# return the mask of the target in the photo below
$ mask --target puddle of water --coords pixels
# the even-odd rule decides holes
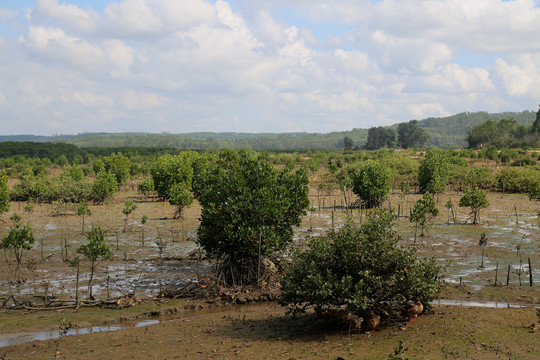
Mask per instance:
[[[114,331],[127,328],[123,326],[110,325],[108,326],[97,326],[89,328],[85,328],[68,330],[65,335],[60,335],[59,331],[51,331],[30,333],[12,334],[0,334],[0,347],[23,344],[29,342],[36,340],[48,340],[57,339],[64,336],[78,335],[102,332],[107,331]]]
[[[477,301],[455,300],[439,299],[441,300],[434,301],[433,304],[440,305],[445,305],[467,307],[471,307],[494,308],[525,308],[529,307],[534,308],[540,308],[540,304],[531,305],[527,305],[513,304],[505,302],[499,302],[489,301],[483,302]]]

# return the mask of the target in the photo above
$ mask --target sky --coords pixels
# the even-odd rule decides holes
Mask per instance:
[[[389,125],[414,119],[445,116],[467,111],[537,111],[540,103],[540,0],[229,0],[70,0],[0,0],[0,135],[24,134],[47,135],[92,132],[124,132],[181,133],[202,131],[221,132],[330,132]]]

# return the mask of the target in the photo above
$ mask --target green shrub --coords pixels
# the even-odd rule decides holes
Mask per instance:
[[[208,255],[218,258],[224,281],[228,283],[251,283],[257,280],[258,271],[257,266],[260,257],[270,256],[273,252],[283,248],[293,240],[293,226],[300,225],[302,216],[309,205],[308,196],[308,179],[306,171],[302,169],[295,172],[288,168],[277,170],[272,164],[247,149],[239,152],[222,151],[215,160],[208,164],[206,171],[197,173],[195,192],[202,207],[201,220],[198,230],[198,241]]]
[[[477,224],[479,220],[479,210],[489,207],[489,201],[487,200],[485,192],[483,190],[476,188],[467,188],[464,193],[464,195],[460,198],[459,205],[461,207],[469,207],[471,210],[471,214],[473,218],[473,224]]]
[[[387,197],[391,188],[391,171],[385,162],[368,160],[357,169],[353,173],[351,177],[353,192],[360,197],[364,205],[368,207],[375,207],[380,205]]]
[[[465,185],[472,188],[490,189],[494,187],[496,179],[492,169],[488,167],[484,166],[480,166],[472,168],[468,171],[465,177]]]
[[[9,178],[7,176],[5,171],[1,171],[3,172],[0,172],[0,215],[4,213],[5,212],[9,211],[10,207],[9,201],[10,199],[8,183]]]
[[[419,187],[421,193],[430,192],[428,193],[436,194],[444,192],[449,176],[449,160],[446,151],[435,147],[428,149],[420,163],[418,175]]]
[[[96,179],[93,184],[91,193],[90,197],[92,201],[99,203],[104,202],[111,198],[118,190],[118,186],[115,175],[104,170],[101,170],[97,175]]]
[[[279,304],[286,306],[294,313],[303,311],[310,306],[316,307],[333,306],[343,308],[357,314],[370,310],[380,314],[389,311],[389,308],[397,309],[408,301],[422,298],[426,305],[435,298],[442,286],[438,280],[441,270],[435,263],[435,259],[418,259],[413,248],[397,246],[398,237],[391,227],[396,216],[384,209],[371,214],[366,222],[359,228],[350,222],[338,230],[330,230],[324,235],[310,238],[307,251],[295,250],[291,265],[287,266],[282,281],[282,293],[279,299]]]

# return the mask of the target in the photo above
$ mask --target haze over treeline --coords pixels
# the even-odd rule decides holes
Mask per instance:
[[[0,136],[0,141],[64,142],[83,148],[94,147],[167,147],[179,149],[249,148],[256,149],[305,149],[328,148],[344,148],[344,138],[352,140],[353,147],[364,147],[368,139],[369,129],[354,128],[353,130],[327,133],[309,133],[305,132],[285,133],[274,133],[198,132],[181,134],[159,133],[88,133],[73,135],[40,136],[32,135],[16,135]],[[535,120],[536,112],[526,110],[518,113],[509,113],[466,112],[447,117],[429,118],[417,122],[418,127],[426,132],[428,136],[423,146],[437,146],[447,148],[457,148],[467,146],[466,138],[470,129],[487,121],[514,120],[517,125],[530,126]],[[398,131],[400,123],[382,128]]]

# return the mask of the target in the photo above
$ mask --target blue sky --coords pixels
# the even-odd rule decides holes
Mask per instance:
[[[284,132],[293,131],[326,132],[378,126],[433,116],[444,116],[466,111],[537,111],[540,100],[540,9],[538,0],[408,0],[287,0],[216,0],[120,0],[114,1],[0,0],[0,116],[3,134],[68,134],[99,131],[134,131],[179,133],[198,131]]]

